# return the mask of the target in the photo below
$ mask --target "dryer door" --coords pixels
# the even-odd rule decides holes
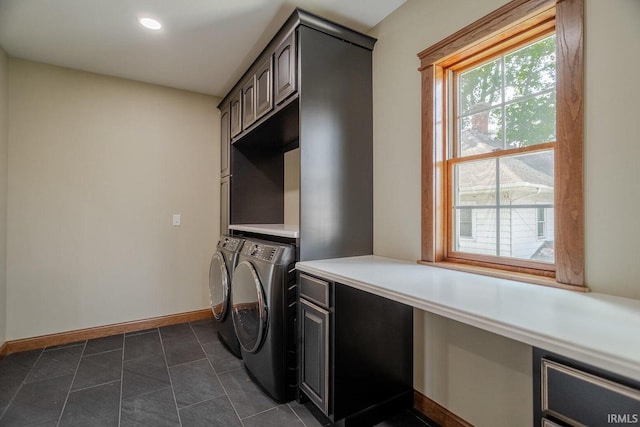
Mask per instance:
[[[224,258],[220,252],[216,252],[212,258],[210,266],[209,278],[210,301],[213,314],[216,320],[222,321],[226,315],[229,297],[229,287],[230,283],[228,271]]]
[[[256,352],[259,348],[266,333],[267,323],[267,309],[264,292],[263,288],[258,275],[253,265],[248,261],[243,261],[238,264],[234,271],[232,286],[232,310],[233,322],[237,337],[241,345],[245,351],[252,353]]]

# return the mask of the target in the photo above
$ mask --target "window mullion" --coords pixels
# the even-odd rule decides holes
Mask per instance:
[[[500,57],[501,61],[501,103],[502,125],[502,139],[503,149],[507,149],[506,126],[506,109],[505,105],[506,101],[505,86],[505,64],[504,55]]]
[[[501,204],[500,185],[500,175],[499,177],[500,169],[500,157],[497,157],[496,160],[496,256],[500,256],[500,208]]]

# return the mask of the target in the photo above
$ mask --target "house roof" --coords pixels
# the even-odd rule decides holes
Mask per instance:
[[[554,177],[553,178],[554,158],[551,152],[511,156],[501,160],[500,165],[500,185],[502,189],[519,190],[532,189],[538,192],[548,193],[553,191]],[[460,168],[459,177],[460,185],[459,189],[461,193],[474,193],[495,191],[496,185],[496,171],[494,167],[488,167],[490,160],[480,160],[474,162],[466,163],[464,167]],[[502,149],[502,143],[476,130],[464,130],[461,136],[462,151],[467,155],[488,153]]]

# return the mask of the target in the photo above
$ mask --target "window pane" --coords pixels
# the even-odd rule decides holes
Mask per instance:
[[[546,237],[541,239],[538,235],[539,229],[538,214],[538,208],[504,208],[500,210],[500,256],[529,260],[533,260],[551,263],[554,263],[554,255],[553,224],[547,224],[552,233],[550,235],[547,230]],[[549,213],[548,218],[553,222],[553,208],[549,208],[544,210]]]
[[[496,159],[483,160],[461,163],[454,166],[455,196],[455,206],[474,205],[495,205],[497,184],[496,177]]]
[[[457,223],[459,231],[459,236],[462,238],[473,238],[473,213],[472,209],[457,209],[458,217]]]
[[[505,100],[508,101],[516,99],[520,97],[535,94],[553,88],[556,82],[555,48],[555,34],[539,41],[513,52],[505,56]]]
[[[553,263],[553,241],[554,237],[553,216],[554,190],[554,154],[552,150],[544,151],[500,158],[500,204],[502,208],[500,212],[500,256],[535,260]]]
[[[524,205],[541,204],[552,205],[554,200],[554,153],[552,149],[544,151],[504,157],[499,160],[500,176],[500,205]]]
[[[548,142],[556,141],[556,107],[555,92],[540,95],[517,102],[507,104],[505,108],[506,118],[506,138],[507,146],[511,148],[528,146]],[[497,136],[502,137],[501,130]]]
[[[460,127],[458,143],[458,157],[462,157],[477,154],[487,153],[505,148],[502,139],[502,108],[489,109],[461,118],[458,122]]]
[[[454,240],[456,251],[479,254],[496,256],[496,234],[497,220],[496,215],[497,209],[468,209],[456,209],[455,214]],[[471,223],[472,231],[468,236],[464,234],[468,229],[463,220],[465,215],[469,215],[471,213],[475,223],[475,228]]]
[[[495,60],[460,74],[458,81],[458,89],[459,115],[464,115],[488,108],[502,102],[502,65],[501,57]]]
[[[537,208],[537,238],[542,239],[546,238],[546,213],[544,208]]]

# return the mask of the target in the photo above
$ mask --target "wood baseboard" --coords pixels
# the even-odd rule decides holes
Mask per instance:
[[[436,402],[417,391],[414,391],[414,408],[419,411],[442,427],[473,427],[473,425],[464,420]]]
[[[211,309],[204,309],[189,312],[127,322],[52,334],[10,341],[7,341],[0,349],[0,356],[18,352],[46,347],[108,336],[126,332],[130,332],[188,322],[207,319],[213,317]]]
[[[0,346],[0,360],[5,357],[8,353],[8,347],[6,342],[1,345]]]

